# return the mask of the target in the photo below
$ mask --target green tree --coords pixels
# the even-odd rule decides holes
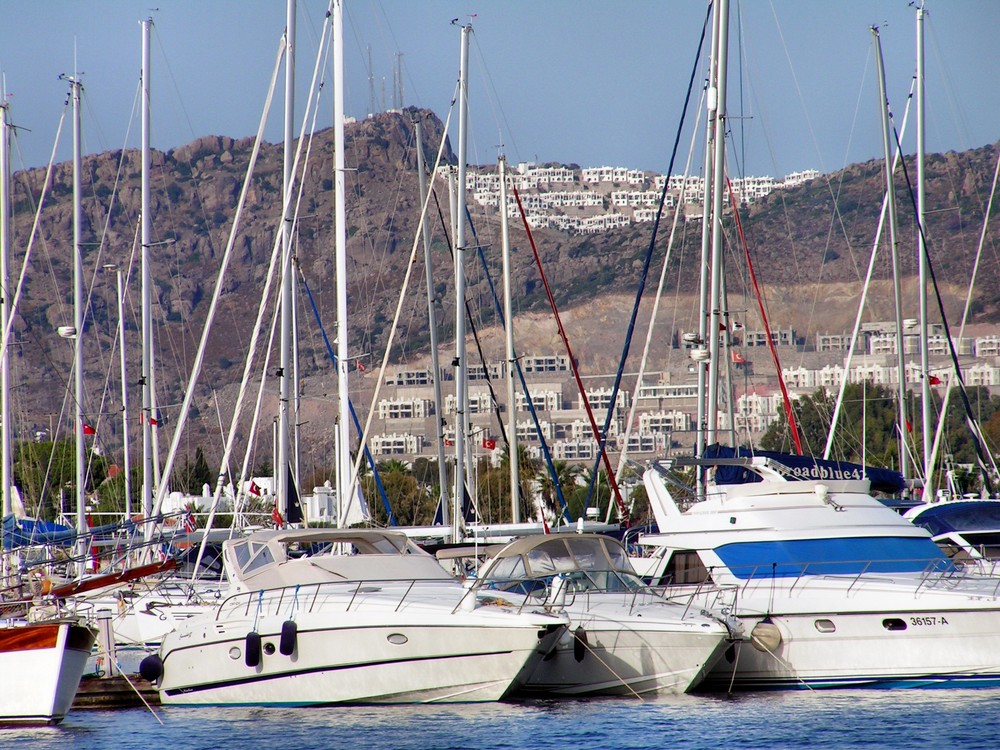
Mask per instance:
[[[44,442],[22,441],[15,446],[13,467],[14,479],[21,492],[29,512],[47,520],[54,520],[62,510],[71,511],[70,507],[60,508],[60,496],[64,505],[71,502],[76,493],[76,450],[74,441],[63,440],[55,442],[48,441]],[[107,478],[107,460],[88,447],[84,455],[87,462],[85,492],[92,492]]]
[[[195,453],[195,458],[193,462],[187,457],[178,474],[178,483],[182,490],[188,494],[195,495],[200,495],[205,484],[213,487],[213,475],[209,467],[202,448],[198,446]]]

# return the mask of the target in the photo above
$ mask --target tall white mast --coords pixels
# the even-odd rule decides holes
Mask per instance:
[[[105,270],[116,274],[117,307],[118,321],[118,343],[120,364],[123,440],[123,459],[124,497],[125,519],[130,518],[132,513],[131,500],[131,455],[129,435],[131,425],[128,396],[127,359],[125,332],[124,303],[124,286],[123,273],[120,266],[108,264],[104,266]]]
[[[82,168],[81,163],[80,96],[81,84],[77,74],[67,79],[71,84],[73,108],[73,233],[74,255],[74,318],[75,340],[74,345],[75,405],[76,490],[77,531],[80,536],[77,545],[77,573],[82,576],[86,571],[87,541],[83,538],[87,531],[86,506],[86,468],[83,399],[84,395],[82,346],[83,342],[84,294],[81,236],[81,202],[82,198],[81,183]]]
[[[334,82],[335,188],[335,267],[336,276],[338,401],[339,406],[338,429],[339,441],[337,483],[338,513],[338,526],[342,523],[343,516],[354,493],[355,486],[350,455],[350,427],[348,361],[347,241],[346,226],[346,194],[344,140],[344,66],[343,43],[343,0],[335,0],[333,7]]]
[[[290,196],[291,170],[293,161],[295,52],[295,26],[296,0],[286,0],[284,132],[282,251],[279,387],[278,434],[277,460],[275,468],[277,496],[279,503],[284,503],[283,509],[287,509],[292,489],[290,485],[290,468],[293,463],[290,450],[291,421],[289,417],[294,373],[292,354],[292,319],[293,315],[291,226],[293,219]]]
[[[932,436],[931,391],[929,378],[927,272],[925,237],[925,126],[924,35],[923,28],[925,11],[921,3],[916,10],[917,87],[916,98],[917,115],[916,122],[918,237],[918,256],[920,336],[922,415],[923,470],[921,475],[925,482],[931,476]],[[931,492],[933,497],[933,488],[925,486],[924,493]]]
[[[10,146],[10,128],[8,120],[9,111],[5,91],[0,93],[4,98],[0,103],[0,331],[6,332],[11,314],[12,297],[10,287],[10,197],[11,175],[9,150]],[[0,414],[2,434],[0,453],[2,490],[2,512],[5,519],[12,511],[12,431],[10,401],[9,352],[9,341],[3,341],[0,345]]]
[[[153,426],[154,408],[152,297],[151,263],[150,168],[150,33],[152,19],[142,20],[141,127],[141,283],[142,349],[141,377],[142,397],[142,510],[144,517],[149,518],[153,511],[154,481],[156,474]],[[145,526],[147,538],[153,533],[152,523]]]
[[[726,104],[727,88],[728,10],[728,0],[718,0],[719,15],[717,33],[718,38],[717,53],[717,80],[716,85],[717,105],[715,110],[713,156],[713,184],[711,226],[712,248],[710,306],[708,326],[709,361],[707,419],[706,439],[709,445],[716,441],[718,418],[718,375],[721,364],[719,343],[721,318],[723,261],[721,221],[724,197]]]
[[[907,415],[903,326],[900,275],[898,256],[897,223],[890,139],[890,130],[889,113],[885,79],[884,65],[878,28],[873,26],[871,30],[876,46],[876,58],[880,101],[880,113],[882,122],[888,219],[894,284],[898,381],[898,423],[900,454],[899,459],[899,469],[904,480],[910,479],[910,469],[908,457],[907,436],[909,429],[909,422]]]
[[[466,332],[465,319],[465,289],[464,256],[466,249],[465,227],[467,138],[468,118],[468,64],[469,38],[472,28],[470,24],[462,27],[461,38],[459,93],[459,133],[457,191],[456,211],[454,215],[455,229],[455,281],[456,309],[455,344],[456,348],[455,367],[456,401],[455,437],[456,457],[455,480],[455,511],[453,521],[453,538],[458,541],[462,516],[461,510],[464,502],[466,477],[466,439],[467,367],[465,345]]]
[[[717,3],[713,6],[712,29],[706,99],[706,142],[704,168],[704,189],[699,296],[699,328],[695,347],[703,350],[708,344],[710,308],[710,279],[712,183],[714,148],[716,111],[718,104],[718,95],[716,69],[718,54],[718,30],[721,6]],[[702,458],[706,445],[706,432],[708,424],[707,396],[708,384],[708,368],[705,360],[696,360],[698,382],[697,387],[697,414],[695,455]],[[699,470],[696,474],[699,495],[703,488],[703,473]]]
[[[504,289],[504,313],[506,332],[508,434],[512,523],[520,523],[519,458],[516,428],[516,400],[514,376],[516,365],[514,341],[510,251],[510,246],[507,207],[506,172],[506,160],[502,155],[499,160],[500,194],[501,225]]]
[[[442,525],[446,526],[450,524],[449,495],[447,477],[447,467],[444,444],[443,406],[438,348],[437,325],[435,319],[435,298],[429,222],[425,220],[422,226],[422,236],[424,248],[426,288],[428,304],[428,318],[435,401],[436,444],[438,461],[439,487],[439,503],[442,514]],[[417,156],[418,177],[421,205],[426,204],[427,194],[427,182],[420,124],[417,120],[414,124]]]

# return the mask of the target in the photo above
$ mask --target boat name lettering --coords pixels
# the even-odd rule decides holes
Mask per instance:
[[[942,616],[917,616],[909,618],[911,626],[926,626],[947,625],[949,624],[946,618]]]
[[[839,480],[860,480],[865,478],[863,472],[860,468],[848,469],[813,465],[809,466],[796,466],[791,468],[791,474],[800,480],[824,480],[828,479]]]

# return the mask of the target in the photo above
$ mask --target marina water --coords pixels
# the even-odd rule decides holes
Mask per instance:
[[[973,690],[861,690],[749,693],[732,696],[690,695],[649,699],[552,700],[491,704],[311,708],[305,709],[207,708],[156,708],[156,716],[144,708],[115,711],[72,711],[58,728],[0,730],[0,747],[36,750],[76,748],[91,750],[205,750],[252,747],[256,750],[329,748],[419,750],[482,748],[523,748],[532,750],[718,748],[908,748],[913,747],[998,748],[1000,742],[1000,689]]]

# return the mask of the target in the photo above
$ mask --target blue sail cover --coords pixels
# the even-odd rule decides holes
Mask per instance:
[[[17,519],[11,514],[3,518],[3,550],[10,550],[17,547],[31,545],[46,545],[71,546],[79,537],[77,531],[72,527],[52,522],[28,518]],[[130,533],[134,532],[135,524],[130,519],[122,523],[107,524],[88,528],[85,537],[99,537],[124,531]]]
[[[816,481],[821,480],[858,480],[866,478],[871,481],[871,491],[889,494],[899,494],[906,486],[900,472],[872,467],[849,462],[829,460],[772,451],[751,450],[743,447],[735,449],[717,444],[706,447],[704,458],[742,458],[761,457],[771,459],[789,468],[791,479]],[[717,484],[738,484],[763,481],[761,477],[751,470],[737,466],[721,466],[716,469],[715,480]]]
[[[4,517],[2,526],[3,532],[3,550],[10,550],[16,547],[30,545],[51,545],[70,546],[77,538],[76,532],[73,528],[51,522],[25,518],[18,520],[12,514]]]

